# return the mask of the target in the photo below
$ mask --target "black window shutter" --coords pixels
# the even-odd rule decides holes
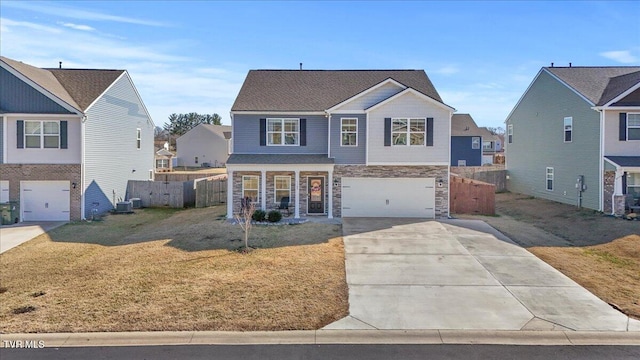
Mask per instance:
[[[266,118],[261,118],[260,121],[259,129],[260,135],[259,134],[260,140],[260,146],[266,146]]]
[[[426,129],[427,131],[426,146],[433,146],[433,141],[434,137],[433,130],[433,118],[427,118]]]
[[[385,118],[384,121],[384,146],[391,146],[391,118]]]
[[[619,116],[619,140],[622,141],[626,141],[627,139],[626,134],[627,136],[627,114],[625,113],[620,113]]]
[[[306,119],[300,119],[300,137],[299,142],[300,146],[305,146],[307,145],[306,132]]]
[[[68,147],[68,140],[67,121],[60,121],[60,148],[63,149],[67,149]]]
[[[622,193],[623,195],[627,194],[627,172],[624,172],[623,176],[622,177]]]
[[[17,123],[17,148],[24,148],[24,121],[22,120],[18,120]]]

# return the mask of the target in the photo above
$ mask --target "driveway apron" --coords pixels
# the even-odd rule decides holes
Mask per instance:
[[[426,221],[415,219],[346,218],[342,220],[346,259],[346,274],[349,291],[350,316],[329,325],[324,329],[437,329],[500,330],[577,330],[626,331],[629,327],[629,319],[555,269],[516,244],[483,222],[471,220]]]

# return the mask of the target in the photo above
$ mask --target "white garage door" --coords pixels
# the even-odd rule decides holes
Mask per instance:
[[[69,221],[70,217],[70,181],[21,181],[21,203],[22,221]]]
[[[9,202],[9,181],[3,180],[1,181],[0,182],[0,203],[4,203]]]
[[[435,178],[342,178],[342,217],[406,217],[435,218]]]

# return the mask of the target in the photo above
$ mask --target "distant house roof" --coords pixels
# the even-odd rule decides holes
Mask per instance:
[[[174,153],[163,148],[157,151],[156,150],[156,155],[159,156],[164,156],[171,157],[175,156]]]
[[[333,164],[335,159],[329,158],[327,154],[231,154],[227,161],[227,164],[234,164],[238,165],[251,164]]]
[[[545,70],[554,75],[576,91],[582,95],[595,105],[604,105],[640,82],[640,67],[636,66],[629,66],[627,67],[544,67]]]
[[[205,131],[222,137],[228,140],[230,137],[232,127],[228,125],[221,125],[203,124],[199,124],[177,139],[179,139],[189,133],[196,131],[196,132]]]
[[[2,61],[21,74],[64,102],[81,111],[85,111],[98,97],[104,93],[107,89],[125,70],[70,69],[51,69],[39,68],[14,60],[4,57],[0,57]]]
[[[443,104],[443,102],[424,70],[250,70],[232,108],[232,111],[323,111],[332,107],[390,78],[427,96]]]
[[[453,114],[451,121],[451,136],[482,136],[482,134],[474,120],[469,114]]]

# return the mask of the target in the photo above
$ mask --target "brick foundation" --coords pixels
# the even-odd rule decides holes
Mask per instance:
[[[20,181],[67,181],[78,184],[75,189],[71,186],[70,191],[70,220],[76,221],[81,219],[81,164],[0,164],[0,180],[9,180],[9,197],[10,201],[20,201]]]

